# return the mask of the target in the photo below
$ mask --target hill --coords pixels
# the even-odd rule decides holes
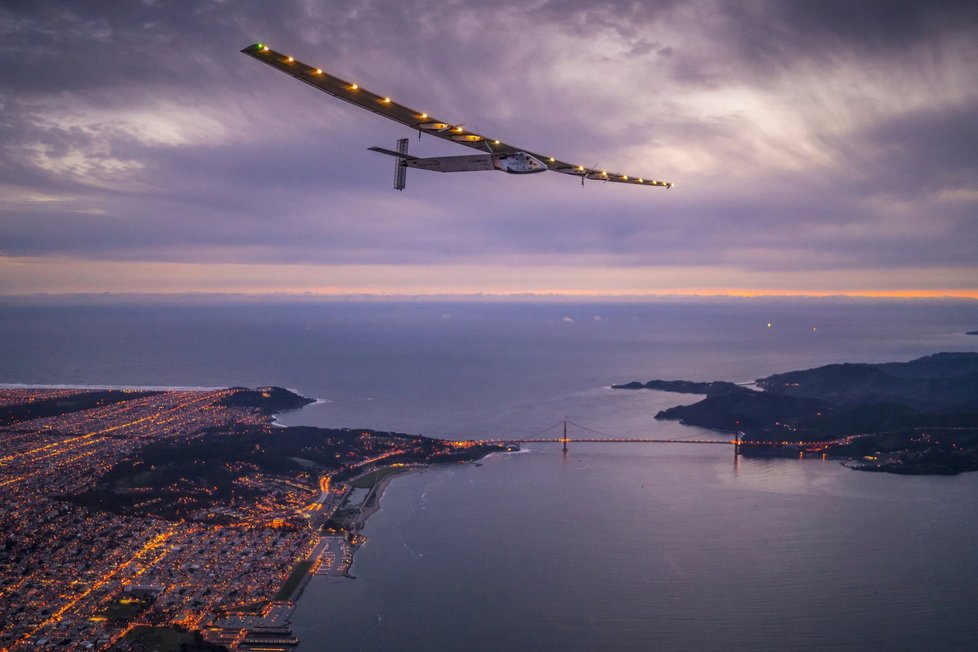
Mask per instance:
[[[662,410],[654,417],[712,429],[744,432],[744,439],[757,444],[747,444],[741,449],[748,455],[796,455],[814,452],[849,458],[867,458],[857,467],[863,470],[880,470],[901,473],[949,473],[978,469],[978,353],[939,353],[907,362],[872,364],[843,363],[773,375],[756,380],[758,391],[726,382],[699,383],[655,380],[613,386],[620,389],[652,389],[707,395],[696,403]]]

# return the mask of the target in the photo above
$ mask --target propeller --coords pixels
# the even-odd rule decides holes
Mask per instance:
[[[581,178],[582,186],[583,188],[585,179],[593,172],[597,165],[597,163],[595,163],[592,167],[585,170],[584,173]]]
[[[490,144],[490,139],[483,137],[481,141],[485,148],[490,154],[494,153],[491,145]],[[482,132],[478,125],[474,124],[473,125],[476,134],[480,134],[484,132]]]

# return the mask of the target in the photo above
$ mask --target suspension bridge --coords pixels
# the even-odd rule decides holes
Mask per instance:
[[[504,445],[511,444],[542,443],[560,444],[564,453],[568,452],[569,443],[632,444],[679,444],[722,445],[733,446],[735,455],[740,455],[742,446],[780,448],[806,453],[824,452],[830,446],[846,445],[863,438],[905,432],[900,430],[851,434],[836,439],[818,440],[758,440],[749,438],[743,432],[737,431],[730,439],[676,438],[629,437],[600,432],[566,419],[543,430],[528,436],[514,438],[488,438],[465,440],[466,442]],[[912,431],[943,430],[978,430],[972,427],[937,427],[913,427]]]
[[[563,420],[537,433],[520,438],[495,438],[470,440],[475,443],[500,444],[550,443],[562,445],[562,449],[566,454],[570,443],[597,443],[606,444],[615,443],[682,444],[719,445],[734,446],[735,454],[739,453],[740,446],[745,444],[768,445],[777,445],[783,442],[755,441],[742,439],[742,433],[737,432],[733,439],[691,439],[636,437],[625,437],[597,431],[568,420]],[[801,442],[805,445],[813,445],[818,442]],[[569,434],[568,425],[574,429]]]

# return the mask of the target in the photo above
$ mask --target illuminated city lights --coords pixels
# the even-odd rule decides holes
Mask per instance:
[[[279,621],[289,613],[304,582],[291,581],[294,572],[307,579],[314,574],[342,575],[352,562],[352,547],[364,541],[357,521],[330,521],[351,494],[352,483],[333,481],[332,473],[369,477],[387,467],[407,467],[406,460],[450,460],[476,445],[465,441],[450,442],[367,431],[323,445],[330,472],[301,471],[292,476],[269,473],[243,458],[228,458],[220,467],[233,481],[222,490],[219,482],[181,476],[164,486],[126,484],[124,505],[116,512],[98,508],[81,498],[98,489],[107,471],[132,467],[147,472],[141,453],[151,447],[178,445],[189,452],[204,437],[221,437],[220,433],[254,432],[259,442],[272,433],[270,417],[252,407],[228,407],[228,401],[242,390],[120,392],[86,410],[35,417],[0,429],[3,445],[0,460],[0,518],[10,524],[5,565],[0,566],[0,651],[54,648],[61,641],[103,641],[102,650],[125,638],[136,622],[167,623],[200,630],[208,640],[234,646],[248,639],[249,628]],[[0,389],[0,405],[44,405],[45,399],[81,397],[86,390]],[[259,401],[275,400],[274,388],[262,388],[252,393]],[[108,615],[114,609],[141,615],[130,623]]]

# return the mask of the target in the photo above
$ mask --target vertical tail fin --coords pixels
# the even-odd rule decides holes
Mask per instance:
[[[405,159],[401,158],[396,158],[395,163],[394,190],[403,190],[406,185],[406,177],[407,167]],[[402,138],[397,141],[397,153],[405,155],[408,153],[408,148],[409,138]]]

